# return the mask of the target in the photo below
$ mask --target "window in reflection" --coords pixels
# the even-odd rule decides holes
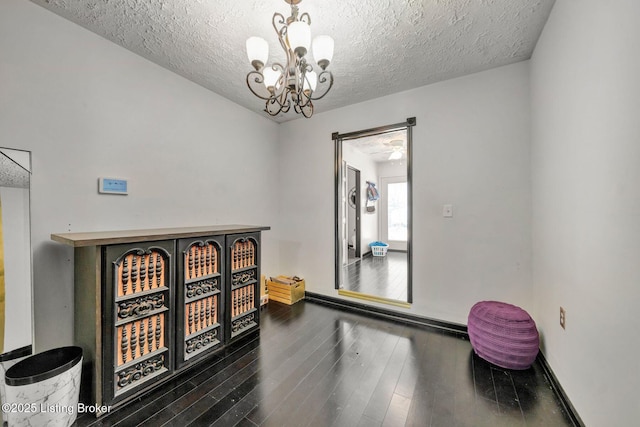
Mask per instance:
[[[388,236],[389,240],[400,241],[406,242],[408,234],[407,229],[407,185],[405,181],[401,183],[390,183],[387,187],[388,207],[387,224]]]

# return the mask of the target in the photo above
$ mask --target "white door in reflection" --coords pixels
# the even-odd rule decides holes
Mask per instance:
[[[408,213],[407,208],[407,186],[406,177],[381,177],[382,188],[381,201],[381,234],[384,241],[389,244],[389,249],[403,251],[407,250],[408,227],[407,226]]]

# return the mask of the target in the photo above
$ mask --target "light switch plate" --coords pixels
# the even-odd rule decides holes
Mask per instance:
[[[453,207],[451,204],[447,204],[443,206],[443,217],[448,218],[449,218],[453,217]]]

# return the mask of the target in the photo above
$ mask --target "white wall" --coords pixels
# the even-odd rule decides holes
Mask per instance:
[[[640,77],[640,3],[635,0],[581,1],[557,0],[531,61],[533,192],[533,277],[536,319],[541,332],[543,350],[554,372],[585,423],[590,426],[635,426],[640,418],[637,394],[640,384],[638,321],[640,270]],[[559,328],[559,306],[566,308],[566,331]]]
[[[334,281],[334,171],[332,132],[350,132],[404,121],[408,117],[417,117],[417,125],[414,129],[414,253],[413,274],[414,302],[411,312],[465,325],[470,306],[481,299],[501,299],[531,309],[530,160],[530,118],[528,61],[515,64],[316,115],[310,119],[287,122],[280,126],[280,157],[287,168],[280,168],[281,205],[292,208],[282,212],[280,224],[280,257],[283,270],[305,277],[308,291],[335,296]],[[454,217],[449,220],[442,217],[442,204],[454,204]]]
[[[236,223],[276,226],[278,190],[276,177],[277,159],[277,125],[182,78],[25,0],[1,0],[0,8],[0,146],[31,150],[33,155],[32,200],[32,236],[34,259],[36,349],[40,350],[72,343],[73,329],[73,258],[71,249],[50,241],[50,233]],[[128,178],[131,192],[128,196],[97,195],[97,179],[102,176]],[[277,249],[271,231],[263,234],[263,270],[267,275],[278,272]]]

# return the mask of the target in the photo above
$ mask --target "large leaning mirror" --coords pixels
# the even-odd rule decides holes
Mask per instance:
[[[31,152],[0,147],[0,320],[0,362],[12,360],[31,353],[32,345],[32,286],[30,212]]]
[[[399,306],[408,307],[412,301],[411,266],[412,207],[411,164],[412,128],[416,123],[414,118],[409,118],[406,122],[348,133],[336,133],[332,134],[335,144],[335,266],[336,288],[340,295]]]

